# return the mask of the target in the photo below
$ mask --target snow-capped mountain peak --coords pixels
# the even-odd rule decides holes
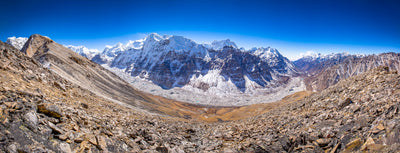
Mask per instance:
[[[136,41],[129,40],[127,44],[125,45],[126,49],[132,49],[130,48],[137,49],[141,49],[143,47],[144,43],[144,40],[146,39],[140,39],[138,40],[134,40]]]
[[[324,61],[330,59],[338,59],[344,57],[346,57],[352,55],[347,52],[337,53],[324,54],[318,53],[311,51],[309,51],[301,55],[301,59],[300,57],[297,61],[301,60],[306,61],[316,61],[316,60],[320,61]],[[364,55],[360,55],[358,56],[362,56]]]
[[[14,37],[8,37],[7,41],[5,42],[11,45],[20,50],[21,50],[26,42],[27,42],[28,38],[24,37],[18,37],[12,36]]]
[[[215,40],[210,44],[204,44],[207,48],[216,50],[220,50],[224,48],[226,46],[230,47],[230,46],[234,48],[238,48],[236,44],[229,39],[225,39],[227,40],[218,40],[220,41]]]
[[[81,55],[89,59],[93,58],[96,54],[100,53],[100,51],[96,49],[88,49],[87,47],[83,46],[75,46],[71,45],[65,46],[64,44],[64,46]]]
[[[144,39],[147,41],[159,41],[164,40],[164,38],[158,34],[156,33],[152,33]]]
[[[182,36],[172,36],[167,39],[168,41],[167,50],[182,51],[198,51],[204,49],[206,48],[202,48],[201,45],[197,44],[197,43],[190,39],[185,38]]]
[[[121,43],[117,43],[116,45],[112,47],[110,46],[106,46],[106,47],[102,53],[103,54],[109,57],[113,57],[117,55],[119,55],[117,54],[126,50],[126,47]]]
[[[267,47],[268,48],[261,47],[259,48],[252,48],[249,52],[261,58],[262,59],[270,60],[273,59],[273,60],[279,58],[283,58],[283,57],[279,52],[278,50],[273,48]]]

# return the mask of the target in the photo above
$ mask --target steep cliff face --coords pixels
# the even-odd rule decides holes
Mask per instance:
[[[312,90],[320,91],[329,87],[344,79],[361,74],[362,73],[380,66],[388,66],[390,70],[396,71],[400,71],[400,54],[396,53],[383,53],[383,54],[363,56],[357,55],[339,55],[333,56],[329,58],[319,58],[312,60],[308,60],[304,58],[298,60],[294,62],[298,68],[303,70],[307,72],[308,76],[306,76],[304,80],[307,86],[307,89]]]

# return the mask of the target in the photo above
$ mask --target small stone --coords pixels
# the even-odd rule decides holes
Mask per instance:
[[[93,145],[97,145],[97,141],[95,136],[93,135],[89,135],[88,138],[89,142],[93,144]]]
[[[232,150],[234,149],[228,148],[224,148],[224,153],[237,153],[237,151]]]
[[[379,124],[376,128],[380,130],[384,130],[386,128],[382,125],[384,124]]]
[[[368,150],[374,152],[378,152],[385,147],[385,145],[379,144],[370,144],[366,146],[365,150]]]
[[[156,146],[156,151],[160,152],[161,153],[168,153],[168,149],[166,147],[158,146],[157,148]]]
[[[290,141],[287,136],[282,136],[284,137],[279,138],[279,142],[281,143],[283,149],[287,151],[290,149]]]
[[[84,141],[83,137],[78,137],[74,139],[74,142],[79,143],[83,142]]]
[[[376,134],[380,132],[382,130],[377,130],[377,129],[369,132],[372,132],[370,133]]]
[[[49,127],[53,130],[53,133],[58,134],[63,134],[64,132],[64,131],[52,123],[50,122],[48,122]]]
[[[345,100],[341,101],[338,107],[339,109],[340,110],[349,105],[353,102],[352,101],[350,98],[346,98]]]
[[[351,152],[355,150],[361,146],[362,144],[362,142],[360,138],[358,138],[354,140],[347,144],[346,145],[344,152]]]
[[[71,153],[72,152],[70,146],[70,144],[66,143],[60,143],[59,146],[60,150],[65,153]]]
[[[368,145],[373,144],[375,144],[374,140],[372,139],[374,138],[369,137],[368,138],[365,143],[361,146],[361,150],[366,150]]]
[[[106,140],[104,136],[96,136],[97,142],[97,147],[101,150],[106,151],[104,152],[108,152],[107,147]]]
[[[318,145],[318,146],[322,147],[326,146],[330,143],[330,139],[317,139],[316,142]]]
[[[86,103],[81,103],[82,107],[86,109],[90,108],[89,107]]]
[[[53,104],[43,103],[45,104],[39,104],[37,108],[38,108],[38,112],[41,113],[45,114],[51,117],[59,118],[63,116],[62,115],[61,109],[57,106]]]
[[[13,143],[9,145],[8,145],[6,149],[6,152],[15,153],[19,152],[18,151],[17,149],[21,147],[20,146],[18,143]]]
[[[78,129],[80,129],[78,125],[74,124],[73,126],[73,130],[78,131],[80,130]]]
[[[68,136],[64,134],[63,135],[59,135],[58,138],[59,139],[63,141],[64,141],[69,138],[68,137]]]
[[[35,112],[29,112],[24,115],[24,120],[27,124],[29,129],[32,129],[30,130],[36,131],[38,126],[38,120],[37,116]]]
[[[335,147],[329,152],[331,153],[336,153],[337,148],[339,147],[341,143],[339,143],[341,142],[337,143]]]

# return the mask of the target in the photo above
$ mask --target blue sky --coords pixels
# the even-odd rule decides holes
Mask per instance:
[[[309,51],[324,53],[338,52],[363,53],[371,54],[391,51],[400,52],[400,3],[395,0],[268,0],[261,1],[247,0],[199,0],[195,1],[171,0],[163,1],[159,0],[127,1],[112,0],[108,1],[96,0],[65,1],[49,0],[2,0],[0,7],[1,22],[0,27],[0,40],[4,41],[11,36],[17,36],[28,37],[32,34],[36,33],[48,36],[57,42],[68,45],[84,45],[91,48],[103,49],[105,45],[113,45],[119,42],[123,42],[142,38],[147,34],[154,32],[171,35],[181,35],[199,42],[209,42],[213,40],[230,39],[239,46],[247,48],[254,47],[271,47],[276,48],[283,54],[293,59],[300,54]]]

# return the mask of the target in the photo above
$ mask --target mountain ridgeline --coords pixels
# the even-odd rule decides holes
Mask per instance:
[[[312,56],[304,57],[298,60],[294,61],[295,66],[307,75],[304,80],[306,83],[308,90],[321,91],[337,83],[341,80],[354,76],[358,75],[372,69],[376,68],[380,66],[387,66],[391,71],[395,71],[400,72],[400,53],[384,53],[377,55],[352,55],[344,53],[345,54],[332,54],[324,56]]]
[[[198,44],[191,40],[180,36],[166,36],[162,37],[156,34],[151,34],[139,43],[134,47],[129,47],[128,43],[124,49],[122,44],[118,44],[112,48],[106,48],[103,53],[95,56],[92,60],[102,64],[107,63],[111,67],[115,67],[123,70],[133,76],[137,76],[149,80],[165,89],[170,89],[176,87],[182,87],[188,85],[206,91],[212,88],[221,89],[227,86],[231,90],[238,90],[242,92],[250,91],[256,88],[266,88],[276,86],[287,83],[289,78],[298,76],[299,74],[289,60],[281,55],[277,50],[270,48],[260,48],[249,51],[245,51],[238,49],[234,43],[229,40],[217,41],[206,45]],[[256,86],[248,86],[253,83]]]
[[[387,53],[376,55],[352,55],[345,53],[322,55],[305,56],[295,61],[289,60],[273,48],[253,48],[249,50],[238,48],[236,44],[229,40],[215,41],[209,44],[200,44],[181,36],[160,35],[153,33],[142,39],[130,41],[126,44],[119,43],[114,46],[108,46],[102,51],[88,49],[83,46],[67,46],[67,47],[101,65],[127,80],[136,79],[132,82],[138,82],[148,81],[162,88],[141,88],[146,92],[182,101],[195,102],[202,101],[201,97],[190,100],[171,94],[175,92],[179,94],[181,88],[187,92],[201,95],[194,97],[209,96],[216,96],[210,100],[206,104],[227,105],[223,103],[213,102],[215,98],[226,96],[229,101],[233,101],[228,97],[244,95],[262,95],[277,98],[270,101],[276,101],[285,96],[302,90],[321,91],[335,84],[341,80],[354,76],[380,66],[388,66],[390,70],[400,70],[399,53]],[[19,48],[27,39],[11,37],[6,42]],[[169,92],[166,94],[157,94],[156,90],[162,92]],[[215,101],[223,101],[223,98]]]

